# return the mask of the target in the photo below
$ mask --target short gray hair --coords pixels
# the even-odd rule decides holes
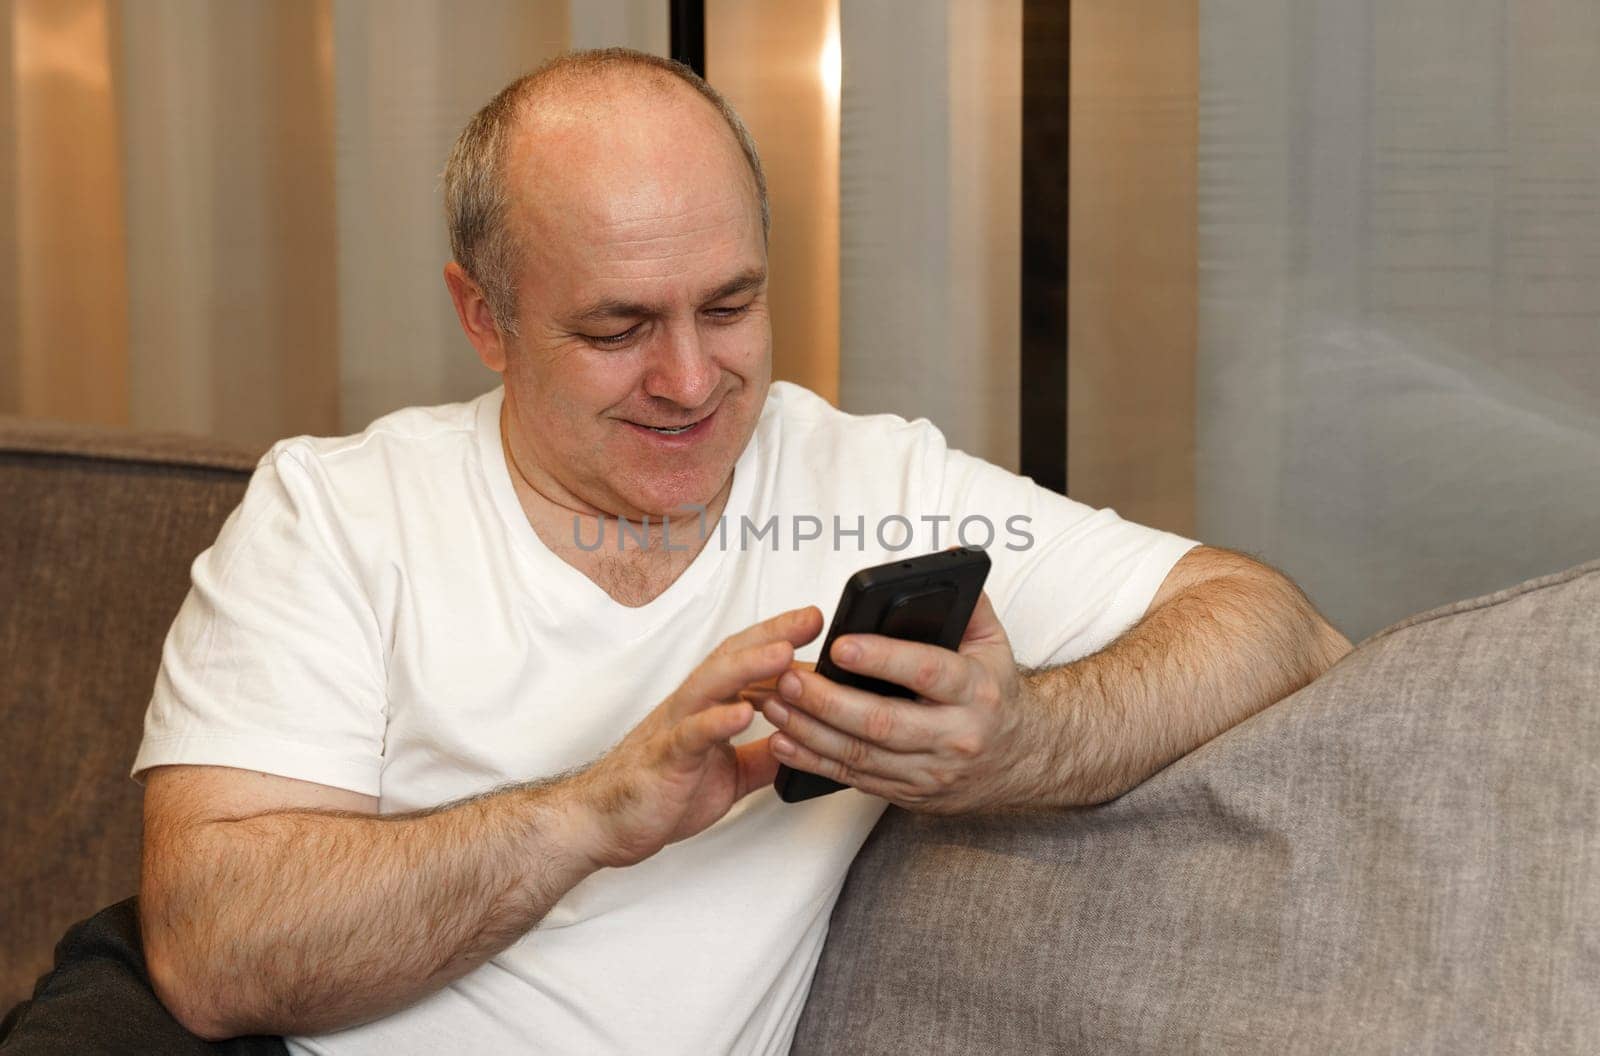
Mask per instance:
[[[770,209],[765,178],[753,138],[726,99],[682,62],[622,47],[564,53],[508,85],[471,118],[452,148],[443,175],[445,211],[453,258],[481,288],[499,329],[510,335],[517,334],[517,276],[522,266],[522,250],[508,220],[509,200],[504,177],[505,158],[521,117],[549,82],[575,75],[592,75],[627,70],[670,76],[690,86],[715,107],[738,142],[756,186],[764,240],[770,233]]]

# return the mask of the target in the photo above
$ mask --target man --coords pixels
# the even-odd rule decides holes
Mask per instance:
[[[504,387],[468,404],[397,411],[353,438],[283,440],[262,461],[243,502],[194,569],[194,587],[170,634],[135,770],[148,783],[141,914],[151,979],[165,1004],[198,1035],[285,1034],[294,1051],[786,1052],[846,869],[887,802],[943,814],[1099,803],[1319,674],[1349,647],[1288,581],[1252,561],[1086,508],[954,450],[925,421],[845,416],[799,387],[770,383],[765,187],[754,149],[734,114],[686,69],[631,52],[570,55],[507,88],[467,126],[445,173],[454,258],[444,276],[465,334]],[[840,640],[835,661],[916,689],[921,700],[896,701],[832,685],[795,659],[824,629],[821,610],[855,568],[942,546],[973,516],[1022,531],[995,537],[991,581],[958,653],[868,636]],[[852,790],[784,805],[769,788],[780,761],[843,780]]]

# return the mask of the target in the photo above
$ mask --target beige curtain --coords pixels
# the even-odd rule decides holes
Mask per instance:
[[[457,331],[439,271],[448,256],[437,181],[449,144],[467,117],[506,81],[568,46],[619,44],[666,51],[666,4],[644,0],[0,0],[0,413],[213,435],[257,446],[297,432],[348,433],[394,407],[464,398],[494,384]]]
[[[127,286],[122,263],[126,244],[121,183],[111,175],[120,169],[115,92],[116,14],[104,0],[11,0],[6,8],[1,107],[0,154],[5,183],[0,188],[6,199],[0,250],[0,408],[52,416],[119,423],[128,420],[129,388]]]
[[[400,406],[461,400],[495,384],[460,333],[440,275],[449,253],[437,180],[452,141],[470,116],[510,79],[567,47],[567,4],[513,0],[473,3],[466,18],[461,5],[430,0],[341,0],[333,6],[333,53],[335,57],[338,230],[339,249],[336,281],[342,306],[338,338],[343,431],[355,431],[374,418]]]
[[[109,81],[109,105],[120,114],[119,160],[97,171],[100,184],[122,188],[125,203],[127,312],[128,421],[138,427],[209,433],[258,444],[289,433],[335,431],[340,420],[335,172],[333,54],[329,6],[325,2],[211,3],[204,0],[141,0],[109,8],[120,25],[121,47],[107,58],[116,73]]]
[[[838,63],[828,61],[839,49],[839,0],[787,0],[783,3],[753,3],[748,0],[710,0],[705,4],[707,77],[740,113],[760,148],[769,187],[772,227],[769,251],[769,297],[774,329],[774,376],[801,383],[836,403],[839,395],[839,193],[840,179]]]
[[[1197,258],[1198,45],[1200,6],[1193,0],[1075,0],[1071,15],[1071,126],[1068,323],[1068,488],[1073,497],[1093,505],[1115,507],[1123,517],[1195,538],[1195,387]]]
[[[669,45],[665,0],[0,0],[0,413],[219,436],[258,447],[285,435],[350,433],[393,408],[467,398],[495,384],[460,334],[439,273],[448,255],[437,179],[450,144],[470,114],[507,81],[567,47],[626,45],[664,55]],[[777,373],[835,397],[838,373],[837,215],[838,99],[823,53],[837,44],[837,0],[781,5],[710,4],[709,74],[744,114],[764,152],[774,209],[773,272]]]

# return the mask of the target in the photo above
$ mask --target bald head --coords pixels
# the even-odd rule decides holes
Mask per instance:
[[[625,212],[631,198],[635,207],[652,208],[642,201],[637,176],[672,168],[661,163],[676,161],[680,173],[687,154],[701,154],[713,168],[722,153],[742,160],[748,192],[753,193],[760,215],[763,240],[771,226],[766,184],[752,137],[723,97],[681,63],[623,48],[566,53],[509,85],[472,118],[454,145],[444,173],[445,204],[453,257],[481,288],[497,323],[506,334],[517,334],[517,284],[528,255],[528,242],[544,223],[581,222],[575,212],[603,210],[614,200]],[[671,193],[671,187],[645,188],[642,197]]]

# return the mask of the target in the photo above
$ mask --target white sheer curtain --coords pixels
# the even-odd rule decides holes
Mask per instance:
[[[1360,638],[1412,612],[1600,556],[1600,7],[1591,0],[1205,0],[1201,6],[1198,532],[1205,541],[1250,550],[1291,572],[1345,633]]]
[[[478,0],[466,6],[429,0],[337,0],[333,10],[338,268],[341,431],[357,431],[374,418],[404,405],[462,400],[490,388],[498,378],[482,366],[461,334],[440,273],[450,254],[438,178],[451,145],[470,116],[509,81],[567,47],[567,3],[523,0]]]
[[[1020,0],[885,0],[844,4],[841,11],[843,78],[839,170],[840,406],[855,413],[891,412],[933,420],[955,446],[1014,469],[1018,461],[1022,6]]]

